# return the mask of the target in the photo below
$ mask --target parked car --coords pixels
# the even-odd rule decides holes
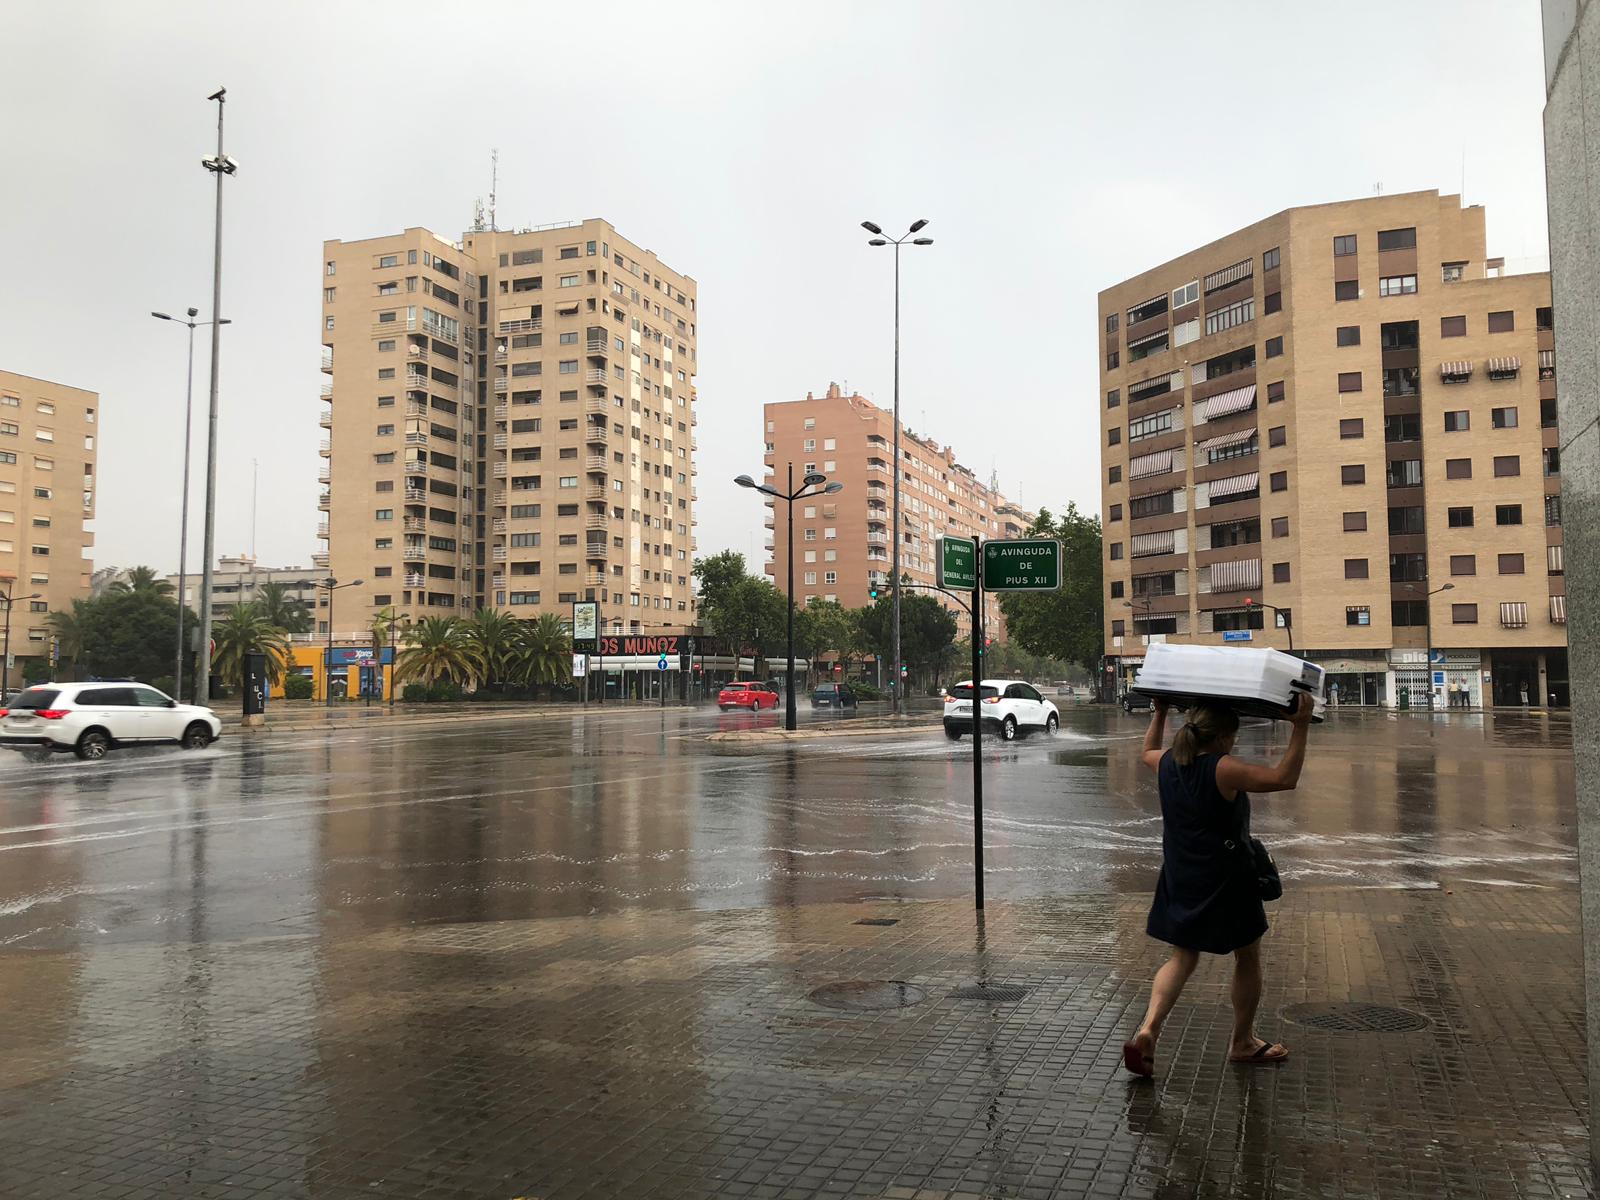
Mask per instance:
[[[849,685],[841,683],[825,682],[820,684],[814,689],[811,701],[812,708],[856,708],[857,698]]]
[[[726,711],[732,708],[747,708],[753,711],[758,711],[763,708],[776,708],[779,702],[779,696],[772,684],[760,681],[729,682],[719,691],[718,702],[719,709]]]
[[[1120,703],[1124,711],[1128,713],[1149,710],[1153,707],[1153,701],[1149,696],[1126,689],[1122,694]]]
[[[202,749],[221,735],[221,722],[211,709],[179,704],[150,686],[134,682],[92,682],[38,684],[24,690],[0,712],[0,747],[21,751],[74,751],[80,759],[101,759],[111,748],[152,743],[177,743],[188,749]]]
[[[1045,699],[1035,687],[1023,681],[996,679],[982,680],[978,698],[981,708],[980,719],[984,730],[996,732],[1004,741],[1011,741],[1026,732],[1040,730],[1052,735],[1059,729],[1059,713],[1054,703]],[[957,683],[945,697],[943,723],[947,738],[956,739],[973,730],[973,686],[969,680]]]

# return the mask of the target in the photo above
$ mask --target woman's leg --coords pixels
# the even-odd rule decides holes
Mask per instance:
[[[1174,947],[1168,961],[1158,970],[1152,984],[1150,1000],[1144,1020],[1133,1040],[1147,1057],[1152,1055],[1164,1021],[1178,1000],[1187,981],[1198,965],[1200,956],[1197,951]]]
[[[1260,954],[1260,940],[1234,952],[1235,966],[1231,995],[1234,1017],[1229,1053],[1236,1055],[1249,1054],[1255,1050],[1258,1040],[1255,1036],[1253,1024],[1262,993],[1262,974]]]

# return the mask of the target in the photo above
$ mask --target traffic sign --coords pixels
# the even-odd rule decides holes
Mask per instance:
[[[936,557],[936,582],[939,587],[953,590],[970,591],[977,587],[976,542],[971,538],[947,536],[939,538]]]
[[[662,655],[658,662],[658,670],[665,672],[668,668],[668,661],[666,656]]]
[[[983,546],[983,588],[988,591],[1031,590],[1057,590],[1061,582],[1061,543],[1055,539],[988,540]]]
[[[1223,633],[1223,638],[1224,642],[1246,642],[1252,640],[1252,635],[1250,630],[1230,630]]]

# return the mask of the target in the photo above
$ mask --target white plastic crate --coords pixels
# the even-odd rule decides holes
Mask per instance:
[[[1157,643],[1150,645],[1131,690],[1141,694],[1165,699],[1183,709],[1207,701],[1223,702],[1242,715],[1284,720],[1292,714],[1300,692],[1313,696],[1315,722],[1324,719],[1325,683],[1323,667],[1273,649]]]

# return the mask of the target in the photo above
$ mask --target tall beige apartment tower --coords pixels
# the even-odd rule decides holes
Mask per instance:
[[[814,597],[856,608],[870,603],[870,588],[886,587],[891,577],[894,415],[830,382],[825,395],[764,405],[764,462],[768,482],[785,490],[789,463],[793,464],[797,487],[804,474],[816,469],[844,486],[838,494],[797,502],[795,510],[795,597],[801,606]],[[935,583],[936,539],[948,535],[989,539],[1021,536],[1034,518],[957,462],[954,450],[901,427],[901,563],[903,575],[922,585]],[[787,514],[768,499],[766,572],[781,591],[787,590]],[[988,637],[1003,637],[1003,621],[996,596],[985,596],[985,620]],[[963,638],[971,631],[966,612],[936,592],[928,592],[953,612]]]
[[[20,684],[23,659],[49,659],[51,645],[47,614],[89,596],[93,534],[86,525],[95,516],[99,396],[94,392],[0,370],[0,595],[12,597],[9,642],[12,662],[0,674],[0,684]],[[0,621],[5,617],[6,603],[0,600]]]
[[[323,388],[325,550],[315,561],[339,581],[364,581],[336,596],[335,632],[360,630],[384,606],[411,618],[494,607],[524,618],[550,611],[566,617],[576,600],[597,600],[607,629],[632,633],[683,627],[693,622],[690,570],[694,541],[697,303],[696,283],[621,236],[604,220],[515,231],[474,229],[454,243],[422,229],[360,241],[324,244],[323,368],[332,378]]]
[[[1484,209],[1430,191],[1290,209],[1107,289],[1099,297],[1107,657],[1126,685],[1151,639],[1289,647],[1326,667],[1343,703],[1435,705],[1567,703],[1565,601],[1554,331],[1549,273],[1510,274],[1486,252]]]

